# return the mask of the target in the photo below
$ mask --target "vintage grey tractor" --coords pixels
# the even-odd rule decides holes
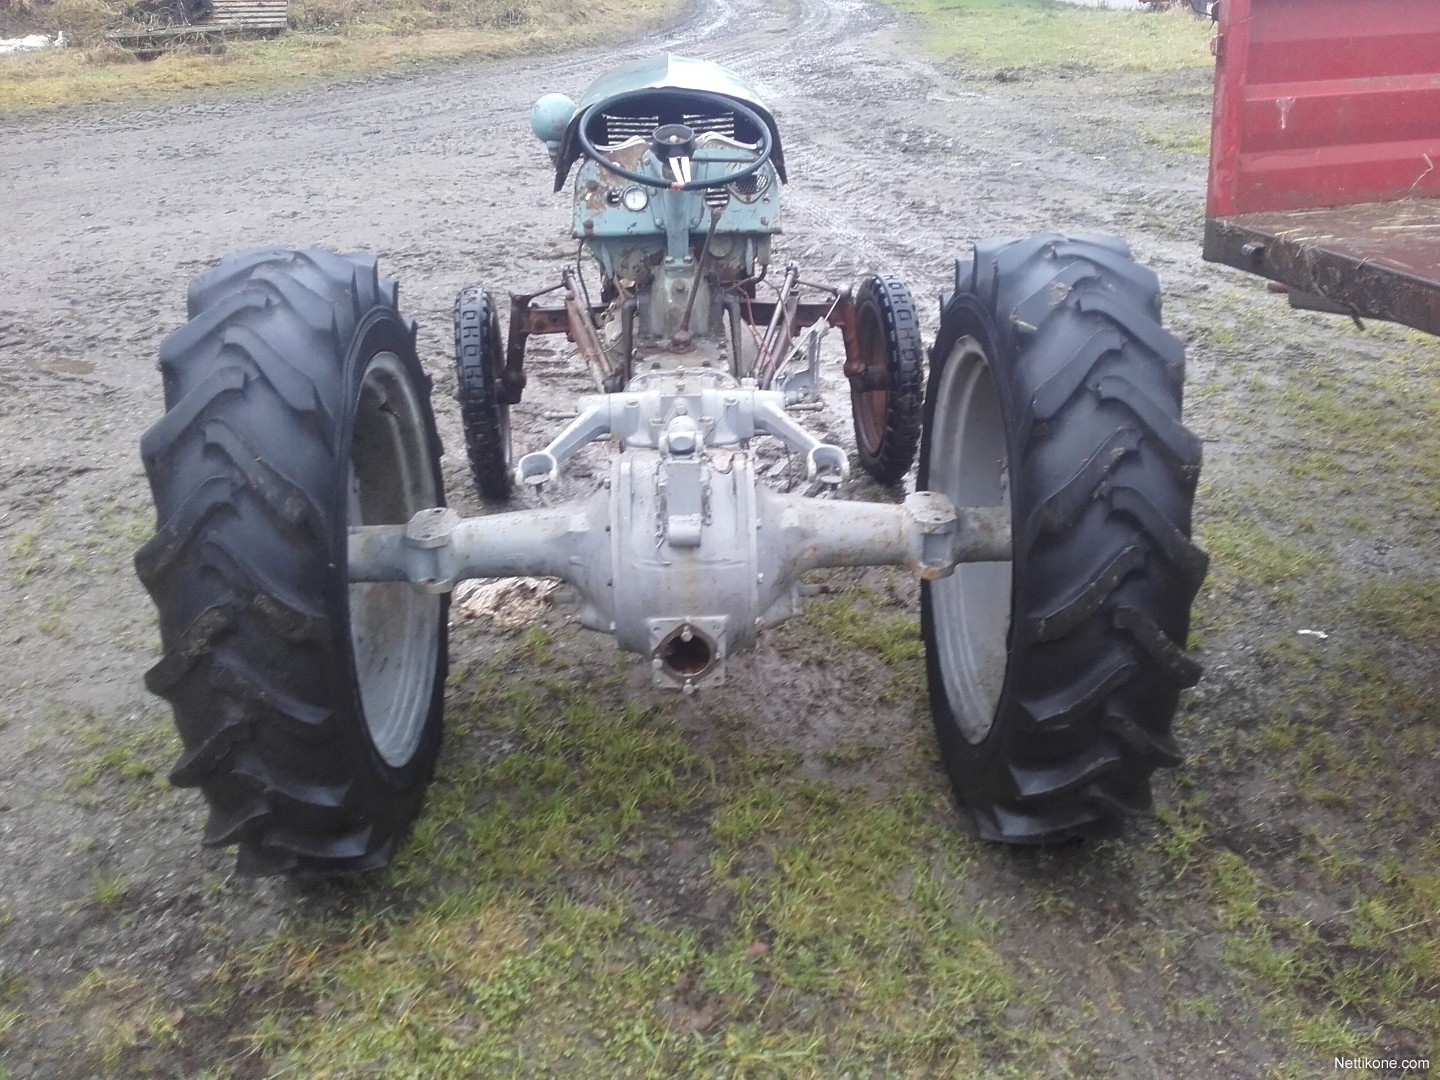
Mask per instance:
[[[925,375],[920,320],[907,288],[892,276],[866,276],[850,289],[806,284],[797,266],[770,267],[787,173],[776,120],[745,81],[712,63],[665,57],[620,67],[593,84],[578,103],[547,94],[531,119],[554,164],[557,191],[572,183],[574,234],[599,271],[593,295],[577,259],[550,286],[501,301],[481,287],[462,290],[455,309],[456,383],[469,461],[481,497],[521,508],[464,519],[446,507],[430,387],[395,289],[369,256],[266,249],[230,256],[189,285],[187,323],[160,348],[166,412],[141,441],[159,526],[135,563],[158,608],[164,651],[146,684],[171,702],[185,749],[171,780],[201,789],[210,807],[205,844],[238,844],[241,871],[339,873],[384,866],[419,811],[441,740],[450,591],[461,580],[537,574],[569,583],[575,618],[648,662],[655,686],[703,694],[767,628],[801,613],[807,571],[897,564],[921,577],[921,619],[934,720],[953,786],[985,839],[1034,844],[1104,833],[1149,804],[1151,771],[1179,759],[1169,730],[1180,690],[1198,675],[1185,650],[1190,604],[1206,568],[1188,533],[1201,447],[1180,423],[1183,349],[1161,326],[1158,284],[1116,238],[1052,235],[982,243],[957,264]],[[526,341],[536,334],[566,334],[596,387],[546,446],[512,455],[510,409],[524,399]],[[802,419],[820,408],[821,339],[834,328],[843,344],[860,467],[882,485],[901,485],[919,450],[916,490],[882,502],[853,501],[849,453],[809,432]],[[550,504],[568,458],[597,441],[608,445],[608,467],[588,495]],[[759,475],[756,447],[775,438],[802,464],[807,483],[788,493]]]

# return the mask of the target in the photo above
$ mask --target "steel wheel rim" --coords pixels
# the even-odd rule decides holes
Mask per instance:
[[[501,454],[507,476],[513,468],[511,436],[510,409],[508,405],[497,405],[498,422],[497,429],[501,445]]]
[[[855,409],[860,439],[867,452],[873,456],[880,452],[885,428],[885,418],[888,407],[888,391],[874,391],[859,395]]]
[[[858,440],[867,453],[873,456],[879,453],[884,439],[888,406],[888,390],[862,392],[855,395],[854,410]],[[857,348],[867,370],[875,370],[888,375],[888,365],[882,335],[878,334],[876,314],[869,306],[862,309],[857,328]]]
[[[440,649],[441,597],[420,593],[404,582],[352,583],[349,588],[351,646],[366,728],[378,755],[396,769],[411,762],[421,741],[429,712]],[[362,376],[353,427],[349,461],[348,525],[404,524],[418,511],[441,503],[429,455],[424,405],[404,362],[395,353],[381,352],[371,358]]]
[[[501,443],[500,451],[507,475],[512,467],[511,428],[510,405],[502,401],[502,390],[505,385],[504,378],[505,369],[498,320],[493,320],[490,338],[491,370],[491,382],[490,395],[496,415],[496,430]]]
[[[1013,561],[959,564],[952,576],[929,583],[933,633],[945,695],[960,732],[973,745],[989,736],[1004,685],[1011,616]],[[950,353],[937,388],[928,465],[929,488],[947,495],[957,506],[1009,506],[1008,453],[998,394],[987,358],[977,340],[967,337],[958,342]]]

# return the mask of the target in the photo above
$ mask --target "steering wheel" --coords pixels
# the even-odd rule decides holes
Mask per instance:
[[[590,121],[598,115],[639,98],[654,98],[657,87],[623,92],[587,107],[578,119],[575,131],[581,152],[608,170],[628,180],[648,187],[680,191],[692,191],[727,186],[757,173],[768,161],[774,142],[770,126],[755,111],[734,99],[709,91],[669,91],[670,98],[680,98],[714,110],[732,111],[739,117],[751,123],[761,134],[756,159],[739,170],[705,180],[675,181],[630,170],[614,163],[595,146],[588,133]],[[694,143],[694,133],[683,124],[662,124],[651,138],[651,148],[657,157],[670,160],[688,157]]]

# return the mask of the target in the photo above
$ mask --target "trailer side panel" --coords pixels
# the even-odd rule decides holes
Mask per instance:
[[[1222,0],[1215,46],[1217,60],[1205,246],[1205,256],[1287,285],[1295,305],[1395,321],[1440,335],[1440,0]]]
[[[1440,196],[1440,3],[1435,0],[1224,0],[1220,8],[1208,216],[1219,217],[1250,212],[1336,206]]]

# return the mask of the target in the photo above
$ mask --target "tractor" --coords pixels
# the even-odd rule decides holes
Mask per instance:
[[[1158,282],[1115,237],[1054,234],[978,243],[957,265],[927,360],[916,303],[900,279],[872,274],[847,287],[807,283],[799,266],[771,267],[787,171],[776,119],[749,84],[717,64],[665,55],[605,73],[576,102],[552,93],[535,103],[530,122],[553,162],[556,192],[571,185],[574,235],[599,273],[593,293],[578,260],[545,287],[500,298],[481,286],[462,290],[455,306],[455,383],[473,481],[492,512],[464,519],[447,507],[428,378],[394,284],[367,255],[262,248],[230,256],[189,284],[187,321],[160,348],[166,411],[140,444],[157,509],[157,532],[135,555],[138,574],[158,607],[163,651],[146,684],[171,703],[184,747],[171,781],[201,788],[210,808],[203,843],[237,846],[241,872],[320,874],[364,872],[387,864],[419,811],[441,744],[450,591],[464,579],[538,575],[568,582],[573,618],[645,659],[655,688],[705,695],[768,627],[802,614],[807,573],[828,568],[897,565],[917,574],[930,703],[945,767],[983,839],[1030,845],[1106,834],[1149,805],[1152,770],[1180,759],[1170,728],[1180,691],[1199,675],[1185,648],[1190,607],[1207,563],[1188,535],[1201,446],[1180,422],[1184,349],[1161,325]],[[545,447],[513,449],[510,409],[524,399],[529,338],[565,335],[595,384]],[[896,492],[890,501],[856,501],[848,450],[814,436],[803,419],[820,408],[821,340],[836,329],[843,344],[859,468]],[[608,447],[605,474],[579,499],[549,499],[572,456],[595,442]],[[804,467],[803,488],[783,491],[757,468],[757,446],[777,439]]]

